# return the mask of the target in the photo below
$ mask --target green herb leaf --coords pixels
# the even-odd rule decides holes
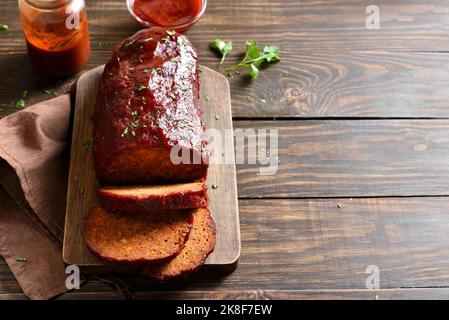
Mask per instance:
[[[145,42],[149,42],[153,40],[153,39],[154,38],[150,37],[143,40]]]
[[[137,90],[140,91],[141,91],[147,88],[145,85],[140,85]]]
[[[79,190],[79,194],[82,195],[83,195],[85,191],[84,187],[80,187]]]
[[[129,130],[127,126],[122,133],[121,136],[122,138],[127,135],[129,131]]]
[[[25,89],[22,93],[22,94],[19,100],[17,100],[15,104],[16,108],[24,108],[26,103],[26,98],[28,94],[28,91],[26,90]]]
[[[264,47],[263,51],[261,51],[259,45],[254,41],[246,41],[246,51],[245,56],[243,60],[237,64],[224,70],[228,73],[233,72],[237,73],[237,71],[244,69],[248,69],[250,75],[253,79],[257,79],[260,74],[259,67],[264,63],[272,63],[280,60],[279,51],[278,47],[270,45]]]
[[[0,22],[0,29],[1,31],[5,31],[9,29],[9,26],[5,24],[1,24]]]
[[[132,45],[135,41],[136,40],[129,40],[128,42],[124,44],[124,47],[128,47]]]
[[[90,149],[88,148],[90,148],[92,144],[92,140],[90,139],[88,139],[83,142],[83,146],[86,151]]]
[[[132,113],[131,111],[131,115],[135,117],[139,114],[138,113],[137,111],[133,111]]]
[[[173,63],[177,63],[178,61],[176,57],[172,58],[170,61]]]
[[[24,257],[17,257],[16,260],[18,262],[25,262],[28,260]]]
[[[171,36],[174,36],[176,33],[176,31],[172,30],[174,31],[167,31],[167,34]]]
[[[206,101],[210,101],[211,99],[211,97],[207,95],[206,94],[205,99]]]
[[[259,69],[253,64],[251,64],[249,70],[249,72],[252,78],[255,79],[259,78],[259,73],[260,75]]]
[[[220,63],[221,64],[223,63],[228,53],[232,51],[232,43],[231,41],[227,42],[224,41],[219,39],[216,39],[209,43],[210,48],[219,52],[222,56]]]
[[[131,126],[132,129],[136,129],[138,126],[139,121],[135,121],[137,122],[131,122],[130,126]]]
[[[181,128],[181,129],[185,128],[186,125],[185,122],[181,121],[179,124],[179,128]]]
[[[45,88],[44,93],[48,95],[52,95],[57,96],[57,93],[54,91],[48,90],[50,89],[46,89]]]

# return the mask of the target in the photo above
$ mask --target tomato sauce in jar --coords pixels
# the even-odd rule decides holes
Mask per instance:
[[[135,14],[142,20],[152,25],[164,27],[171,27],[179,31],[185,31],[199,19],[204,10],[205,4],[205,0],[135,0],[132,8]]]
[[[20,0],[19,5],[22,23],[24,31],[30,59],[35,70],[41,74],[48,76],[63,77],[72,75],[83,69],[88,60],[90,53],[90,47],[87,17],[84,0]]]

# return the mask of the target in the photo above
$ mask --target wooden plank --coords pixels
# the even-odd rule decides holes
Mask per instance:
[[[98,185],[94,169],[92,148],[85,150],[84,142],[93,139],[93,124],[92,117],[95,107],[98,86],[103,72],[103,67],[98,67],[83,75],[78,82],[77,89],[72,141],[67,199],[66,221],[64,239],[64,261],[69,264],[75,264],[81,267],[105,267],[88,249],[81,234],[83,218],[88,213],[90,208],[97,205],[96,192]],[[206,264],[220,269],[233,267],[240,255],[240,236],[238,212],[236,178],[233,149],[229,156],[229,164],[223,164],[211,163],[208,170],[207,183],[209,187],[208,195],[209,201],[209,208],[216,222],[217,228],[217,241],[214,251],[206,260]],[[223,136],[226,129],[232,130],[232,118],[229,91],[229,85],[225,77],[210,69],[201,66],[202,73],[201,86],[201,107],[203,111],[202,118],[206,128],[218,130]],[[214,100],[206,101],[205,96],[214,94]],[[215,190],[210,186],[219,185],[219,189]],[[220,122],[215,118],[219,115]],[[82,187],[84,192],[79,192]]]
[[[446,118],[449,98],[449,53],[380,53],[372,52],[343,54],[339,53],[300,53],[296,51],[284,50],[282,62],[265,70],[259,79],[250,83],[238,78],[230,79],[234,118],[273,117],[305,118],[326,117],[365,118],[393,117],[398,118]],[[68,80],[61,83],[47,79],[41,79],[34,75],[27,64],[20,63],[22,58],[0,57],[5,63],[0,65],[0,73],[5,81],[0,91],[0,100],[1,116],[17,111],[13,103],[26,88],[30,91],[28,105],[51,98],[43,91],[47,89],[63,92]],[[110,52],[93,55],[89,66],[101,65],[108,59]],[[202,61],[216,69],[216,57],[207,57]],[[205,50],[200,53],[204,56],[210,55]],[[259,99],[265,99],[267,103],[262,103]]]
[[[258,174],[259,168],[266,166],[258,164],[237,164],[239,197],[244,198],[320,197],[403,196],[428,195],[448,195],[449,173],[449,120],[388,120],[314,121],[237,121],[234,125],[235,129],[250,130],[250,136],[254,136],[257,129],[278,129],[279,141],[279,161],[277,174],[264,176]]]
[[[244,200],[239,202],[243,245],[241,258],[237,270],[225,277],[212,270],[203,270],[188,279],[165,283],[129,277],[123,278],[133,292],[140,293],[166,291],[199,291],[219,295],[213,291],[284,290],[365,289],[367,265],[378,265],[380,273],[380,288],[428,287],[445,286],[449,280],[449,197],[424,197],[420,198],[334,199]],[[3,263],[0,267],[1,282],[0,294],[18,293],[18,286]],[[80,293],[111,292],[111,287],[98,280],[92,279],[83,287]]]
[[[363,289],[355,290],[351,289],[347,290],[264,290],[238,291],[198,291],[152,292],[139,292],[134,294],[135,299],[167,300],[169,299],[178,300],[197,300],[201,299],[214,300],[239,300],[243,299],[254,300],[350,300],[445,300],[449,298],[449,288],[407,288],[404,289],[364,290]],[[119,299],[122,297],[116,292],[73,292],[57,297],[57,300],[106,300]],[[0,300],[23,300],[27,299],[24,294],[0,294]]]
[[[448,85],[448,62],[449,34],[446,29],[449,6],[449,0],[413,1],[406,4],[397,4],[380,1],[382,23],[380,30],[368,30],[364,27],[365,7],[372,3],[368,1],[335,0],[323,2],[315,1],[240,1],[210,1],[206,16],[187,34],[198,48],[202,64],[223,71],[223,66],[219,68],[217,55],[208,49],[208,42],[217,37],[234,41],[234,50],[229,56],[225,65],[229,65],[238,61],[247,39],[255,39],[263,43],[273,43],[281,48],[282,62],[266,70],[260,79],[250,84],[245,77],[231,80],[233,115],[237,117],[447,117]],[[0,118],[17,110],[12,104],[26,88],[30,92],[28,105],[49,98],[43,91],[47,89],[62,91],[60,82],[41,78],[33,74],[26,53],[26,48],[17,14],[17,1],[7,0],[3,21],[11,27],[0,39],[0,77],[4,80],[0,92]],[[130,35],[139,29],[127,12],[124,0],[112,0],[107,2],[88,1],[89,17],[93,51],[87,69],[104,64],[119,41]],[[255,96],[254,102],[248,102],[246,96]],[[267,99],[267,104],[260,103],[259,98]],[[402,51],[426,51],[412,53]]]
[[[325,1],[269,0],[247,1],[230,0],[226,1],[209,0],[206,14],[200,22],[187,33],[201,45],[205,45],[214,38],[229,38],[241,43],[248,39],[279,43],[285,48],[289,47],[302,51],[328,52],[361,50],[404,51],[449,51],[449,35],[446,30],[449,1],[445,0],[410,1],[397,3],[385,0],[375,2],[380,7],[380,30],[368,30],[365,23],[368,16],[365,12],[366,7],[374,3],[369,0],[331,0]],[[139,28],[127,11],[125,2],[121,0],[87,1],[89,24],[94,48],[102,47],[110,50],[114,47],[117,40],[127,37]],[[10,25],[9,31],[1,34],[0,45],[0,52],[24,52],[25,48],[19,19],[17,19],[17,5],[15,0],[6,0],[3,9],[3,20]]]

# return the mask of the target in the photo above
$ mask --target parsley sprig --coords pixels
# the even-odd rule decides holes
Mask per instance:
[[[221,53],[222,57],[220,64],[224,64],[223,63],[227,55],[232,49],[232,41],[226,42],[220,39],[216,39],[209,43],[211,49],[213,49]]]
[[[239,71],[243,69],[248,69],[250,75],[253,79],[257,79],[260,74],[259,67],[264,63],[270,63],[280,61],[279,51],[278,47],[270,45],[265,46],[262,51],[256,41],[246,41],[246,52],[245,56],[242,61],[237,64],[227,68],[224,72],[234,72]]]

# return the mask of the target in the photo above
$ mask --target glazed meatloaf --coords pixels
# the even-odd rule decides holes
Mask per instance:
[[[152,184],[157,183],[192,181],[206,177],[207,169],[207,156],[203,156],[205,144],[205,130],[200,118],[198,64],[196,51],[187,38],[175,32],[160,28],[143,29],[124,41],[115,51],[105,67],[98,95],[94,119],[95,125],[94,157],[96,174],[99,181],[104,185]],[[169,157],[172,149],[176,159]],[[182,153],[185,159],[180,164]]]
[[[184,248],[176,257],[169,261],[147,268],[144,272],[145,275],[149,275],[157,278],[161,280],[187,275],[195,271],[201,266],[203,265],[208,255],[213,252],[216,240],[216,228],[215,223],[208,209],[201,208],[196,210],[195,209],[192,229]]]
[[[193,221],[193,210],[175,210],[164,212],[164,214],[149,216],[145,214],[121,215],[107,211],[100,207],[96,207],[91,209],[85,218],[84,223],[83,235],[87,245],[97,257],[106,262],[111,262],[129,265],[139,265],[157,262],[172,258],[181,252],[190,233]]]
[[[104,187],[97,190],[98,197],[100,206],[109,211],[113,211],[126,214],[131,214],[135,212],[144,212],[148,214],[159,214],[165,210],[196,208],[202,208],[207,207],[207,189],[205,180],[195,182],[176,184],[164,185],[112,187]]]

